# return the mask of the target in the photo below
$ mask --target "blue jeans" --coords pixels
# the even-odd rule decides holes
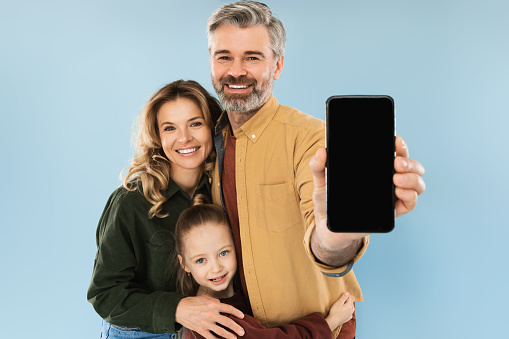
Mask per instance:
[[[125,339],[129,338],[140,339],[174,339],[176,338],[175,334],[170,333],[158,334],[154,334],[141,331],[139,328],[132,328],[122,327],[110,324],[103,320],[102,324],[101,339]]]

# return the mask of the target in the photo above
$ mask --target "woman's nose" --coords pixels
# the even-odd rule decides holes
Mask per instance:
[[[190,139],[191,141],[191,136],[189,132],[186,130],[181,130],[178,136],[178,141],[181,143],[187,143]]]

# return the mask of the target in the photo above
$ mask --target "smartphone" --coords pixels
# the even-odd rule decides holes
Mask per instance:
[[[393,183],[395,151],[395,112],[393,99],[386,95],[357,95],[353,96],[332,96],[326,102],[326,147],[327,151],[326,176],[327,226],[333,232],[384,233],[392,231],[395,225],[395,196]]]

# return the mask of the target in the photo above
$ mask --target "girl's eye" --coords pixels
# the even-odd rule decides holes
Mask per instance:
[[[225,256],[230,252],[226,250],[224,251],[223,251],[218,255],[221,256]]]
[[[201,259],[196,260],[196,263],[200,264],[205,262],[205,259],[203,258],[199,258]]]

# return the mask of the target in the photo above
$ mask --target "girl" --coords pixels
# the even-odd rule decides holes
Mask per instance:
[[[92,279],[87,296],[97,312],[104,320],[101,338],[173,338],[180,324],[195,329],[188,323],[189,313],[205,322],[213,322],[209,329],[217,329],[216,321],[221,324],[232,321],[219,313],[230,313],[242,317],[242,313],[229,305],[213,308],[212,313],[200,316],[199,309],[204,303],[201,297],[187,298],[176,292],[176,284],[164,274],[164,268],[173,250],[174,243],[169,241],[180,213],[191,205],[192,198],[199,193],[210,197],[209,177],[204,173],[213,166],[215,156],[212,139],[213,125],[221,113],[221,106],[198,82],[178,80],[165,86],[155,93],[140,113],[136,154],[127,170],[122,186],[112,193],[101,216],[96,234],[97,250]],[[242,329],[236,323],[232,330],[242,335]]]
[[[177,290],[185,295],[194,296],[203,295],[221,299],[221,302],[232,305],[246,313],[247,309],[240,289],[236,289],[235,277],[237,268],[234,243],[226,215],[220,207],[210,204],[202,204],[198,201],[193,206],[182,212],[175,228],[175,253],[171,271],[177,273]],[[244,338],[331,338],[334,329],[351,319],[354,309],[353,301],[346,292],[332,307],[328,316],[324,319],[320,314],[315,313],[300,319],[291,324],[270,328],[265,328],[260,321],[246,314],[243,319],[231,318],[244,328],[245,332]],[[204,338],[195,332],[183,329],[179,335],[183,338]]]

